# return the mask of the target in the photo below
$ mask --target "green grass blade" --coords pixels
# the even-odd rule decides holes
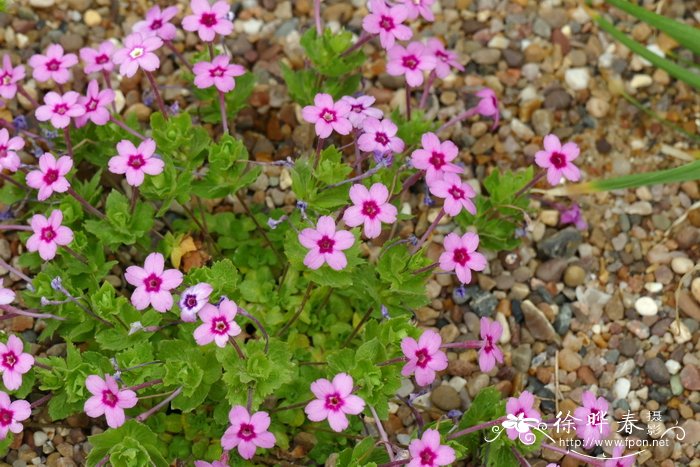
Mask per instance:
[[[700,179],[700,161],[695,161],[675,168],[639,174],[632,174],[624,176],[601,180],[594,180],[587,184],[594,189],[590,191],[607,191],[632,188],[643,186],[673,183],[681,183],[687,181],[696,180]]]
[[[639,55],[651,63],[655,66],[664,70],[672,76],[699,90],[700,90],[700,76],[668,60],[657,55],[650,51],[643,45],[628,36],[619,30],[611,23],[595,12],[593,16],[600,27],[611,35],[615,39],[623,44],[635,53]]]
[[[691,26],[655,13],[632,3],[626,0],[604,0],[609,4],[664,32],[686,48],[694,52],[695,54],[700,55],[700,30]]]

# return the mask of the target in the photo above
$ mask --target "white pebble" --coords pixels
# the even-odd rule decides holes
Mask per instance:
[[[650,283],[645,283],[644,287],[648,292],[652,293],[656,293],[660,292],[663,288],[663,284],[662,284],[658,282],[648,282]]]
[[[466,387],[467,381],[463,378],[458,376],[454,376],[456,377],[451,378],[448,383],[455,391],[459,392]]]
[[[48,435],[42,431],[37,431],[33,433],[35,447],[36,446],[42,447],[48,440]]]
[[[642,316],[655,316],[658,312],[658,306],[654,300],[649,297],[640,297],[635,303],[635,310]]]
[[[671,262],[671,267],[674,272],[678,274],[685,274],[691,271],[694,267],[694,263],[691,259],[684,257],[674,257]]]
[[[613,389],[613,393],[616,399],[625,399],[629,392],[631,387],[631,383],[629,379],[625,378],[620,378],[616,380]]]
[[[680,370],[682,365],[678,362],[674,360],[667,360],[665,363],[666,368],[668,369],[669,373],[673,375],[677,374]]]
[[[572,68],[567,70],[565,74],[565,81],[568,86],[573,90],[580,90],[587,89],[590,80],[590,76],[589,72],[587,68]]]
[[[631,87],[637,89],[650,86],[654,82],[651,76],[643,74],[635,74],[630,83]]]

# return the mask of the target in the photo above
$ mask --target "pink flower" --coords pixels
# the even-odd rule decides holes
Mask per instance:
[[[53,44],[46,49],[46,55],[35,54],[29,59],[28,64],[33,68],[33,72],[32,76],[39,82],[44,82],[51,79],[58,84],[65,84],[71,77],[70,68],[79,62],[76,55],[71,53],[64,55],[64,50],[61,45]]]
[[[114,69],[114,64],[111,57],[112,57],[115,47],[112,41],[107,40],[100,44],[96,50],[88,47],[81,48],[79,53],[84,65],[84,72],[88,74],[96,72],[110,72]]]
[[[397,208],[388,202],[389,198],[389,191],[385,185],[381,183],[374,183],[369,190],[363,184],[355,184],[350,188],[349,195],[354,205],[347,208],[343,217],[344,222],[350,227],[355,227],[364,223],[364,233],[367,238],[375,238],[379,236],[381,232],[381,223],[391,224],[395,222],[397,217]]]
[[[433,331],[427,330],[421,336],[417,342],[414,338],[407,337],[402,340],[401,345],[402,351],[409,361],[403,366],[401,374],[406,377],[414,373],[416,381],[419,386],[426,386],[430,384],[435,380],[436,372],[441,371],[447,368],[448,362],[445,353],[440,350],[442,343],[440,335]]]
[[[213,287],[207,283],[200,283],[186,289],[186,290],[182,292],[179,303],[179,306],[181,310],[181,319],[186,322],[195,322],[198,312],[206,305],[213,290]]]
[[[562,146],[558,136],[551,134],[544,137],[544,151],[538,151],[535,155],[535,161],[537,165],[547,170],[547,179],[551,185],[557,185],[561,180],[562,176],[570,181],[577,182],[580,178],[580,170],[571,162],[579,156],[580,150],[577,144],[570,141]]]
[[[470,199],[476,196],[476,193],[468,183],[462,181],[458,175],[453,173],[444,173],[442,179],[435,179],[428,182],[430,192],[435,196],[440,198],[444,198],[444,209],[446,213],[452,216],[458,215],[463,208],[473,215],[476,215],[476,207]]]
[[[440,435],[438,431],[434,429],[427,429],[424,433],[421,439],[413,439],[409,445],[410,461],[406,467],[435,467],[449,465],[453,463],[456,458],[454,449],[445,445],[441,445]]]
[[[85,113],[85,109],[78,102],[80,94],[73,91],[69,91],[62,95],[52,91],[47,93],[44,97],[44,105],[38,107],[34,113],[38,121],[50,121],[53,126],[58,129],[69,127],[71,118],[80,117]]]
[[[434,15],[431,8],[435,1],[436,0],[399,0],[407,9],[408,19],[415,20],[419,15],[423,17],[426,21],[434,21]]]
[[[151,253],[147,257],[143,268],[136,266],[130,266],[126,269],[125,276],[127,282],[136,287],[131,297],[131,301],[137,310],[142,310],[152,305],[154,309],[160,312],[164,312],[170,309],[173,304],[173,300],[170,290],[179,286],[183,279],[182,273],[175,269],[164,270],[164,258],[162,254],[158,253]]]
[[[498,101],[494,91],[489,88],[483,88],[475,94],[480,100],[475,109],[475,112],[484,117],[491,117],[494,121],[492,129],[498,125],[500,119],[500,115]]]
[[[388,59],[386,67],[387,73],[394,76],[399,76],[404,75],[408,85],[412,87],[420,86],[424,80],[424,71],[429,71],[435,68],[436,60],[434,56],[430,54],[423,44],[419,42],[411,42],[406,48],[397,44],[389,49],[387,55]]]
[[[396,125],[390,120],[386,118],[380,121],[372,117],[368,117],[364,120],[362,129],[363,133],[358,139],[358,146],[362,151],[369,152],[377,152],[382,154],[391,153],[401,153],[404,149],[404,143],[402,139],[396,136],[398,129]]]
[[[38,200],[42,201],[48,198],[54,192],[62,193],[67,191],[70,185],[65,176],[72,168],[73,162],[69,156],[62,156],[58,160],[50,153],[44,153],[39,159],[39,169],[29,172],[26,177],[26,182],[29,187],[38,189]]]
[[[607,438],[611,431],[611,427],[608,422],[607,417],[609,406],[608,402],[602,397],[596,399],[595,394],[591,391],[585,391],[582,395],[582,402],[583,406],[578,408],[574,412],[574,424],[577,436],[583,440],[583,446],[587,449],[593,447],[596,441]]]
[[[347,117],[354,128],[361,128],[365,119],[369,117],[380,119],[384,116],[381,110],[370,106],[376,101],[374,97],[366,95],[363,95],[356,98],[351,96],[345,96],[341,98],[341,101],[347,103],[350,107]]]
[[[234,77],[240,76],[244,74],[245,70],[242,66],[235,64],[229,64],[230,58],[224,55],[218,55],[210,62],[198,62],[192,67],[195,75],[194,83],[198,88],[203,89],[215,86],[219,91],[224,93],[232,91],[235,87],[235,82]]]
[[[178,14],[178,7],[174,6],[168,7],[161,10],[159,6],[154,6],[147,12],[144,20],[136,22],[132,27],[132,31],[141,33],[144,35],[155,35],[164,41],[169,41],[175,38],[177,32],[175,26],[169,22],[173,18]]]
[[[383,48],[388,49],[392,47],[396,40],[409,40],[412,36],[412,30],[407,26],[402,24],[407,18],[409,14],[407,8],[403,5],[398,5],[389,7],[384,0],[370,0],[369,7],[371,13],[364,18],[362,24],[364,30],[371,34],[379,34],[380,42]]]
[[[316,229],[307,228],[301,231],[298,237],[301,244],[309,250],[304,259],[303,264],[314,270],[319,268],[326,262],[333,270],[343,270],[347,265],[347,259],[343,251],[349,248],[354,244],[355,238],[349,231],[344,230],[336,231],[335,221],[329,216],[321,216],[318,220]]]
[[[116,51],[113,56],[114,63],[120,65],[119,72],[122,76],[133,77],[140,67],[146,71],[151,72],[159,68],[160,62],[158,57],[154,52],[164,44],[158,36],[145,36],[137,31],[127,36],[124,40],[124,47]]]
[[[603,467],[633,467],[635,463],[635,457],[637,454],[633,453],[626,456],[624,454],[625,449],[624,446],[616,446],[613,448],[612,457],[608,460],[604,461]]]
[[[346,414],[356,415],[362,412],[365,406],[364,400],[352,394],[353,388],[353,378],[344,372],[335,376],[331,382],[323,378],[318,379],[312,383],[310,388],[316,398],[305,406],[305,412],[311,421],[318,422],[327,419],[332,430],[340,433],[347,428],[349,424]]]
[[[86,96],[79,96],[78,103],[84,108],[84,114],[76,118],[76,127],[79,128],[85,125],[89,119],[96,125],[105,125],[110,119],[110,111],[106,108],[115,100],[115,93],[110,89],[99,90],[99,86],[97,80],[91,80],[87,86]]]
[[[28,353],[24,353],[24,346],[22,341],[15,335],[10,335],[6,344],[0,342],[0,370],[3,374],[3,383],[8,390],[16,390],[20,388],[22,384],[22,375],[28,372],[34,364],[34,357]]]
[[[471,271],[481,271],[485,269],[486,265],[486,258],[480,253],[476,251],[479,244],[479,235],[469,232],[460,237],[460,236],[454,233],[448,234],[444,239],[443,244],[445,251],[440,255],[439,260],[440,268],[446,271],[450,271],[454,270],[460,282],[467,284],[471,282]]]
[[[451,162],[458,156],[459,149],[452,141],[446,141],[441,143],[436,134],[430,132],[424,134],[421,139],[422,148],[414,151],[411,156],[411,162],[414,168],[426,171],[426,180],[429,184],[436,180],[440,179],[447,173],[461,174],[464,170]]]
[[[198,460],[194,462],[195,467],[227,467],[230,465],[226,462],[218,461],[214,461],[211,463],[205,461],[199,460]]]
[[[274,435],[268,431],[270,424],[270,418],[268,413],[261,411],[250,415],[247,409],[240,405],[233,407],[229,413],[229,420],[231,424],[227,429],[221,439],[221,445],[226,450],[230,450],[237,447],[238,453],[245,459],[251,459],[258,448],[269,449],[274,447],[276,440]]]
[[[210,304],[205,304],[199,314],[203,322],[194,332],[195,341],[200,345],[206,345],[213,342],[219,347],[224,348],[228,342],[230,337],[235,337],[241,333],[241,329],[235,321],[235,317],[238,311],[236,303],[228,299],[223,299],[218,307]]]
[[[561,211],[560,217],[559,221],[561,225],[572,224],[579,230],[588,230],[588,225],[586,221],[581,212],[580,207],[577,203],[573,203],[570,207]]]
[[[350,110],[350,105],[342,100],[335,102],[329,94],[319,93],[314,97],[314,105],[305,106],[302,110],[302,116],[305,121],[315,124],[315,129],[316,133],[319,138],[328,138],[333,130],[342,135],[346,135],[351,132],[352,126],[347,117]]]
[[[108,426],[112,428],[117,428],[124,424],[125,420],[125,416],[124,409],[133,407],[137,404],[138,400],[135,392],[131,390],[120,390],[116,381],[111,375],[106,375],[104,380],[96,375],[89,375],[86,379],[85,383],[88,390],[93,396],[88,399],[84,405],[84,409],[87,415],[94,418],[105,415]]]
[[[30,224],[34,233],[27,240],[26,246],[28,251],[33,252],[38,251],[41,258],[45,261],[49,261],[55,258],[57,247],[68,245],[73,241],[73,233],[70,228],[61,225],[63,218],[62,211],[57,209],[52,211],[49,217],[47,218],[40,214],[35,214],[31,219]]]
[[[451,51],[446,50],[444,45],[438,38],[430,38],[427,42],[426,47],[428,52],[434,56],[436,60],[435,69],[435,73],[438,78],[443,79],[449,75],[452,67],[460,71],[464,71],[464,67],[459,63],[457,54]],[[412,0],[406,0],[407,2]]]
[[[15,434],[23,432],[23,426],[20,422],[28,419],[31,415],[31,408],[29,403],[24,400],[18,400],[11,402],[9,396],[4,392],[0,391],[0,439],[5,439],[9,431]]]
[[[160,159],[153,156],[156,148],[155,141],[149,138],[140,143],[137,149],[130,140],[122,140],[117,145],[118,155],[111,158],[108,163],[110,172],[117,174],[126,174],[127,183],[132,186],[140,186],[144,180],[144,174],[153,175],[157,175],[163,172],[164,166],[164,162]]]
[[[225,35],[229,35],[233,30],[233,23],[228,18],[230,7],[226,1],[218,1],[211,6],[207,0],[191,0],[190,6],[193,14],[185,17],[182,22],[183,29],[193,32],[197,32],[201,40],[206,42],[210,42],[214,40],[216,34]]]
[[[15,97],[17,90],[17,82],[25,78],[25,71],[24,66],[20,65],[13,67],[10,56],[5,54],[3,57],[3,65],[0,69],[0,97],[7,100],[13,99]]]
[[[17,136],[10,138],[8,130],[3,127],[0,131],[0,170],[5,169],[15,173],[19,167],[21,162],[19,157],[16,152],[17,151],[23,148],[25,143],[22,137]]]
[[[518,438],[530,440],[524,436],[531,433],[531,427],[537,427],[541,419],[541,415],[533,406],[535,400],[533,394],[524,390],[518,398],[510,397],[507,402],[506,407],[507,418],[511,423],[506,426],[507,435],[512,441]],[[528,445],[533,443],[524,443]]]
[[[479,356],[479,365],[482,372],[490,372],[495,366],[496,362],[503,363],[503,355],[497,343],[502,334],[502,325],[497,321],[492,320],[486,317],[482,317],[480,321],[480,335],[482,339],[482,344],[478,352]]]
[[[3,281],[0,281],[0,305],[5,305],[9,304],[13,302],[16,296],[15,292],[13,290],[3,287],[2,284]]]

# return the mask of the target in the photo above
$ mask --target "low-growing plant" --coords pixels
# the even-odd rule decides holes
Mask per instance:
[[[55,44],[28,60],[35,82],[53,82],[55,89],[38,98],[24,88],[29,71],[5,54],[0,76],[0,94],[4,100],[23,99],[34,109],[29,116],[18,115],[0,131],[0,163],[5,172],[0,197],[5,206],[0,230],[17,231],[23,247],[17,262],[0,264],[25,285],[0,291],[2,319],[25,315],[43,321],[39,341],[65,341],[66,355],[35,357],[15,334],[0,347],[4,392],[0,392],[0,436],[5,450],[35,408],[47,403],[49,416],[54,422],[82,412],[95,419],[104,417],[108,430],[90,437],[89,465],[166,466],[176,461],[205,466],[333,462],[339,466],[440,466],[465,458],[490,466],[527,465],[525,457],[540,449],[563,450],[542,440],[551,426],[534,407],[535,397],[527,391],[506,401],[496,388],[483,389],[463,414],[455,410],[428,422],[420,413],[422,391],[400,398],[401,378],[413,378],[419,387],[428,388],[448,365],[447,351],[477,350],[472,357],[484,373],[503,363],[501,322],[482,317],[479,340],[443,343],[439,333],[414,326],[414,311],[427,304],[426,283],[437,268],[466,285],[488,265],[483,250],[502,251],[516,247],[530,211],[529,191],[545,177],[550,185],[579,180],[579,146],[548,134],[531,168],[517,172],[492,170],[481,183],[469,178],[456,145],[442,136],[465,120],[484,117],[499,126],[499,103],[492,89],[474,90],[477,104],[443,123],[426,118],[432,89],[451,73],[464,71],[458,56],[435,37],[425,43],[414,38],[406,20],[433,20],[431,0],[397,2],[371,0],[360,37],[322,27],[319,0],[315,2],[315,25],[301,36],[307,60],[303,69],[280,63],[290,97],[301,105],[300,117],[315,128],[316,148],[268,162],[252,160],[235,127],[235,115],[247,105],[255,75],[237,64],[220,39],[234,30],[228,3],[193,0],[181,27],[200,36],[201,48],[187,58],[175,43],[177,7],[153,7],[127,37],[80,50],[85,73],[92,78],[85,90],[72,89],[71,72],[79,58]],[[362,83],[363,45],[376,38],[387,55],[387,73],[405,78],[405,108],[385,114]],[[138,74],[147,80],[156,107],[147,126],[117,113],[115,83]],[[156,74],[166,48],[177,57],[194,100],[188,106],[165,105]],[[273,169],[290,187],[296,204],[283,208],[250,202],[250,187],[266,169]],[[606,435],[607,402],[587,392],[575,428],[588,447]],[[383,426],[392,403],[406,405],[416,416],[416,430],[407,446],[388,438]],[[403,201],[420,186],[430,211],[428,226],[418,227],[417,214]],[[561,206],[562,221],[585,226],[577,206]],[[438,260],[430,260],[425,252],[434,240],[443,240]],[[450,217],[459,225],[459,232],[446,232],[438,226]],[[295,437],[302,432],[313,434],[311,443],[301,443]],[[581,454],[567,453],[593,463],[604,462]]]

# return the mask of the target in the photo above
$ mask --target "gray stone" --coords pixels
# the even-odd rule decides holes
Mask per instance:
[[[659,384],[668,384],[670,380],[670,374],[664,363],[664,361],[660,358],[656,357],[651,359],[647,360],[644,366],[644,370],[647,375],[653,381]]]
[[[528,371],[530,367],[532,358],[532,347],[528,344],[524,344],[519,346],[512,352],[511,359],[512,366],[516,369],[524,373]]]
[[[559,312],[555,318],[553,325],[554,328],[559,335],[564,336],[568,332],[573,316],[571,305],[565,304],[560,308]]]
[[[548,237],[537,244],[537,249],[540,254],[547,258],[553,258],[557,257],[566,258],[573,256],[582,241],[582,235],[575,227],[568,227]]]
[[[470,307],[474,313],[480,317],[488,317],[492,316],[495,309],[498,304],[498,299],[492,294],[488,292],[481,291],[470,303]]]
[[[537,268],[535,273],[536,277],[546,282],[559,282],[566,267],[567,263],[566,259],[560,258],[554,258],[540,264]]]
[[[501,51],[497,49],[489,48],[481,48],[472,53],[471,56],[472,60],[481,65],[491,65],[496,64],[499,60],[501,56]]]
[[[461,404],[461,400],[457,391],[449,385],[441,385],[434,389],[431,394],[431,402],[437,407],[442,410],[447,411],[460,408]]]
[[[551,324],[542,311],[537,308],[530,300],[524,300],[521,305],[524,317],[527,328],[535,339],[550,342],[559,342],[560,338]]]
[[[550,134],[552,130],[553,124],[553,119],[552,114],[549,110],[543,109],[539,109],[534,111],[532,115],[532,124],[533,128],[538,135],[543,136]]]

